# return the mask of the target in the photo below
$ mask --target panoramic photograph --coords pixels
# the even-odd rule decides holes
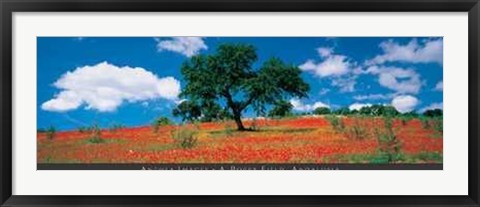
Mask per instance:
[[[54,169],[81,164],[103,164],[112,167],[128,164],[142,164],[160,167],[225,165],[232,169],[243,164],[264,164],[273,168],[286,164],[290,166],[332,166],[416,166],[443,166],[443,37],[37,37],[37,169],[45,169],[38,166],[58,166]]]

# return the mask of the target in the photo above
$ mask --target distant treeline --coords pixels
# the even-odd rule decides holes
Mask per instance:
[[[359,109],[360,110],[355,109],[351,110],[345,107],[334,110],[330,110],[329,108],[325,107],[319,107],[311,112],[306,112],[301,114],[304,115],[312,114],[319,115],[325,115],[329,114],[340,115],[353,115],[357,114],[361,115],[378,116],[393,116],[391,117],[400,116],[407,116],[416,117],[420,116],[435,117],[443,116],[443,109],[431,109],[427,110],[422,113],[418,113],[414,111],[409,112],[405,113],[401,113],[392,106],[380,105],[373,105],[369,106],[365,106]]]
[[[308,115],[354,115],[377,116],[402,117],[409,117],[413,118],[421,116],[428,117],[438,117],[443,116],[443,109],[431,109],[427,110],[422,113],[418,113],[414,111],[403,113],[396,110],[395,107],[388,105],[384,105],[376,104],[378,105],[365,106],[359,109],[355,109],[351,110],[347,107],[343,107],[336,109],[331,109],[327,107],[318,107],[311,111],[299,113],[295,113],[293,110],[293,106],[290,102],[282,100],[277,102],[269,111],[263,114],[259,114],[259,116],[265,116],[271,118],[278,118]],[[225,109],[215,104],[204,105],[203,107],[195,105],[187,101],[180,103],[173,111],[173,115],[176,117],[181,117],[183,121],[194,122],[198,121],[201,122],[208,122],[234,119],[228,109]]]

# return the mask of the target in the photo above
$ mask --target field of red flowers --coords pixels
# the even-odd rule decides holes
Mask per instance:
[[[99,133],[101,141],[92,142],[92,132],[68,131],[56,132],[53,137],[47,138],[47,133],[37,133],[37,163],[199,163],[380,163],[384,162],[393,163],[441,163],[443,159],[443,135],[431,127],[424,127],[421,120],[415,119],[404,121],[397,119],[393,121],[393,130],[395,137],[395,151],[382,151],[382,142],[377,132],[385,127],[381,118],[370,117],[361,120],[360,126],[358,120],[350,117],[343,117],[345,128],[362,129],[361,137],[353,137],[346,133],[335,129],[325,117],[298,117],[277,120],[267,119],[253,121],[247,119],[244,124],[255,129],[251,131],[236,131],[233,122],[220,122],[202,123],[197,125],[175,126],[161,126],[157,132],[153,132],[152,127],[148,126],[135,128],[102,129]],[[186,147],[179,144],[179,140],[174,138],[175,134],[182,131],[190,132],[191,144]]]

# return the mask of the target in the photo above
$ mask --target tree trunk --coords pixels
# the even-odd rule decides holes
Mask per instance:
[[[246,130],[242,122],[241,118],[241,114],[237,112],[235,112],[233,113],[234,119],[235,121],[237,126],[237,130],[242,131]]]
[[[230,108],[231,108],[234,120],[235,120],[237,126],[237,130],[241,131],[245,131],[246,129],[243,124],[241,118],[241,113],[242,109],[240,105],[234,102],[232,97],[227,88],[225,92],[224,93],[227,100],[227,103]]]

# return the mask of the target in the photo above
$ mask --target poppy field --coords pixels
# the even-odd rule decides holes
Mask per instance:
[[[324,164],[329,163],[386,163],[390,164],[403,163],[423,164],[428,163],[443,163],[443,128],[441,119],[425,118],[392,118],[364,116],[311,115],[281,118],[245,119],[243,124],[251,130],[237,131],[233,121],[223,121],[192,123],[183,125],[167,124],[127,128],[120,125],[104,128],[95,127],[64,131],[46,130],[37,133],[37,160],[38,164],[55,163],[171,163],[177,164],[198,163],[233,163],[238,164],[249,163],[270,163],[274,164],[289,163],[299,164],[306,163]]]
[[[443,169],[443,37],[188,37],[176,37],[89,37],[85,38],[43,37],[38,39],[38,59],[37,100],[37,169],[88,169],[92,166],[118,170],[140,166],[241,166],[339,166],[358,169]],[[68,49],[55,51],[61,45]],[[84,165],[58,165],[54,164],[88,164]],[[60,63],[56,60],[72,60]]]

